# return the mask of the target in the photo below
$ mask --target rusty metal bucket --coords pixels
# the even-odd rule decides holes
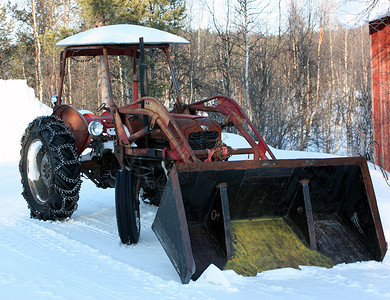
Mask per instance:
[[[211,263],[222,269],[232,269],[243,275],[254,275],[265,270],[287,267],[297,268],[301,265],[312,265],[330,267],[336,264],[372,260],[382,261],[387,249],[370,176],[365,158],[337,158],[333,159],[317,159],[245,161],[179,164],[172,169],[152,227],[177,271],[183,283],[188,283],[191,279],[196,280]]]

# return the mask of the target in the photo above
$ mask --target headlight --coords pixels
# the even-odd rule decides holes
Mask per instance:
[[[93,121],[89,123],[88,128],[89,133],[93,136],[98,136],[102,134],[104,127],[103,128],[103,123],[99,121]]]

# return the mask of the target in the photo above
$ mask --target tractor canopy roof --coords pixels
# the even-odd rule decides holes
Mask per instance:
[[[145,45],[161,45],[184,44],[190,44],[187,40],[176,35],[167,32],[152,28],[136,25],[122,24],[120,25],[112,25],[94,28],[69,37],[62,40],[57,43],[56,46],[71,47],[102,45],[139,45],[139,39],[143,38]]]

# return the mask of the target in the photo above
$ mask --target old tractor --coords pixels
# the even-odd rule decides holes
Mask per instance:
[[[56,45],[64,48],[61,54],[61,74],[58,94],[53,101],[54,106],[52,115],[37,118],[30,123],[22,140],[20,168],[24,194],[33,218],[44,220],[62,220],[70,217],[78,205],[81,173],[102,188],[115,188],[116,217],[120,239],[125,244],[137,243],[140,235],[140,218],[139,202],[142,197],[159,207],[152,227],[184,284],[195,279],[212,263],[222,269],[232,269],[243,275],[254,275],[263,270],[310,265],[329,267],[341,263],[383,259],[387,249],[370,175],[365,158],[299,159],[277,160],[269,148],[238,104],[227,96],[218,95],[187,105],[182,100],[169,53],[170,45],[189,43],[185,39],[160,30],[132,25],[112,25],[89,30],[64,39]],[[62,102],[68,59],[82,57],[98,57],[103,60],[107,80],[108,100],[100,115],[78,110]],[[161,52],[166,58],[174,88],[176,103],[170,111],[157,99],[148,95],[148,78],[144,52],[150,49]],[[133,62],[132,102],[118,108],[112,91],[109,56],[124,56]],[[251,147],[235,150],[221,141],[221,132],[232,125]],[[242,161],[228,161],[237,154],[250,154],[252,158]]]

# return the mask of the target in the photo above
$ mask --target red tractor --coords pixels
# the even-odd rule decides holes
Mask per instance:
[[[219,95],[190,104],[183,103],[169,54],[169,45],[189,43],[180,37],[154,29],[132,25],[113,25],[93,29],[67,38],[56,44],[65,48],[61,54],[61,76],[58,96],[53,99],[54,108],[51,116],[39,117],[30,123],[22,140],[20,168],[24,196],[29,206],[32,217],[43,220],[62,220],[70,217],[77,207],[82,173],[101,188],[115,187],[116,215],[120,240],[126,244],[137,243],[140,235],[140,219],[139,202],[141,198],[159,206],[155,221],[152,227],[184,283],[197,278],[211,262],[221,268],[231,268],[243,274],[250,275],[262,270],[307,264],[330,266],[337,263],[364,260],[382,260],[387,249],[366,162],[363,158],[292,160],[277,160],[237,103],[229,97]],[[101,115],[81,111],[62,103],[67,59],[82,56],[103,57],[108,84],[109,102],[100,106]],[[149,96],[145,52],[148,48],[165,53],[176,93],[176,104],[170,112],[158,99]],[[133,67],[133,102],[119,108],[115,103],[110,78],[109,56],[125,56],[131,58]],[[233,125],[251,147],[246,149],[234,149],[225,145],[221,139],[222,129]],[[239,162],[227,161],[235,154],[253,154],[253,159]],[[251,243],[255,250],[251,254],[239,246]],[[210,117],[216,114],[222,116],[217,119]]]

